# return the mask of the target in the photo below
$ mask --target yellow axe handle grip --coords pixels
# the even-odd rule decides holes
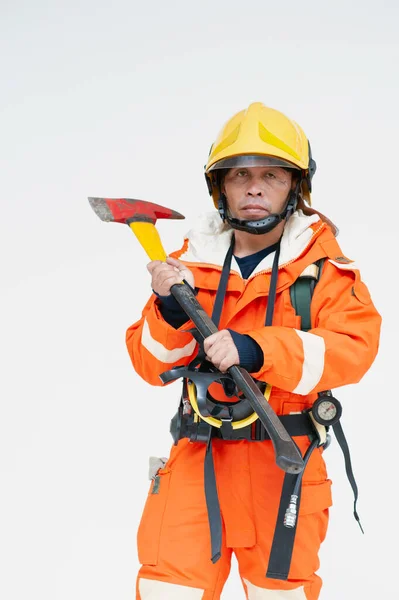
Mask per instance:
[[[167,256],[164,249],[158,232],[154,224],[147,222],[131,222],[129,225],[131,229],[144,249],[150,259],[155,260],[165,261]]]

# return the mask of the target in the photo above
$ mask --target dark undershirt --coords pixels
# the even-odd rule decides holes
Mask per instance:
[[[248,279],[251,274],[262,260],[277,249],[278,244],[274,244],[255,253],[241,258],[234,255],[234,257],[240,268],[243,279]]]
[[[254,339],[247,335],[228,329],[238,350],[240,365],[250,372],[258,372],[262,366],[264,359],[263,352],[260,346]],[[187,322],[187,316],[173,296],[160,296],[156,294],[163,319],[170,325],[177,329]],[[248,279],[259,263],[268,255],[276,250],[278,244],[274,244],[255,253],[241,258],[236,256],[235,259],[240,269],[243,279]]]

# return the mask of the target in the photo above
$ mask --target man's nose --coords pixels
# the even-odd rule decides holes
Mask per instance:
[[[251,196],[252,197],[256,196],[261,197],[263,196],[263,188],[261,184],[261,181],[257,178],[253,178],[249,183],[247,190],[247,195]]]

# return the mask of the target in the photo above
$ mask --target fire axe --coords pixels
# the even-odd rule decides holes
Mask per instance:
[[[183,215],[173,210],[151,202],[135,199],[121,198],[117,199],[107,198],[89,197],[88,199],[93,210],[102,221],[121,223],[129,226],[151,260],[166,261],[166,255],[158,232],[155,226],[157,219],[184,219]],[[298,474],[303,470],[304,464],[301,453],[276,414],[265,398],[248,372],[241,367],[234,365],[227,370],[238,388],[245,396],[269,435],[274,448],[276,464],[287,473]],[[172,286],[170,290],[172,294],[204,339],[218,331],[217,327],[199,303],[192,289],[185,281]]]

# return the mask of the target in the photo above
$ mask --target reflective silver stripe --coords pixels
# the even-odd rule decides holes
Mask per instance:
[[[201,600],[205,590],[165,582],[157,580],[154,580],[139,578],[139,591],[141,600]]]
[[[320,336],[294,329],[294,330],[301,339],[303,344],[304,361],[303,362],[301,379],[296,387],[293,391],[293,393],[304,395],[310,393],[320,380],[322,376],[324,368],[325,346],[324,339]]]
[[[186,345],[184,347],[176,348],[169,350],[158,341],[152,337],[147,320],[145,319],[143,326],[141,341],[142,345],[156,358],[161,362],[174,364],[183,357],[190,356],[193,352],[197,342],[194,339]]]
[[[248,600],[306,600],[306,596],[304,590],[302,586],[294,589],[288,590],[283,590],[267,589],[256,586],[245,579],[243,579],[247,587],[248,595]]]

